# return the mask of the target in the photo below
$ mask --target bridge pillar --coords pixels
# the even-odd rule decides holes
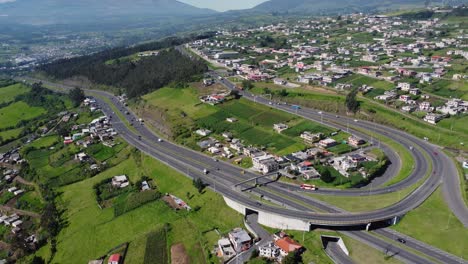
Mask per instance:
[[[259,185],[258,184],[258,178],[255,178],[255,186]]]

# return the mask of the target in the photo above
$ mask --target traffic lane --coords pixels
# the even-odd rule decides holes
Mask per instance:
[[[334,262],[336,264],[354,264],[354,261],[347,255],[344,252],[338,244],[337,242],[328,242],[327,246],[325,249],[329,256]]]
[[[382,240],[374,236],[365,233],[361,231],[342,231],[341,233],[365,243],[373,247],[378,249],[382,252],[387,256],[396,258],[406,263],[421,264],[434,263],[427,259],[398,247],[384,240]]]
[[[417,240],[411,237],[388,228],[384,228],[371,231],[386,237],[401,244],[423,253],[438,260],[443,261],[443,263],[468,263],[467,261],[457,256],[450,254],[432,246]]]

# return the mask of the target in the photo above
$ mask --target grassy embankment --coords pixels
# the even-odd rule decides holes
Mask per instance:
[[[105,254],[111,248],[123,242],[130,242],[130,247],[128,253],[128,259],[138,259],[143,254],[142,247],[145,247],[145,234],[163,227],[168,222],[171,228],[167,235],[168,246],[180,242],[184,244],[192,263],[202,263],[211,258],[208,253],[218,238],[217,234],[211,229],[216,228],[222,233],[228,232],[231,228],[242,225],[242,217],[234,211],[228,208],[220,196],[208,190],[203,194],[198,194],[190,180],[157,161],[145,156],[140,167],[132,157],[92,178],[60,188],[63,194],[60,198],[60,204],[66,208],[65,216],[69,224],[58,236],[58,252],[53,262],[62,263],[71,258],[81,263]],[[112,176],[124,174],[129,176],[131,181],[135,181],[143,175],[147,175],[153,179],[159,191],[174,194],[185,200],[191,207],[202,206],[198,212],[175,212],[161,201],[153,202],[115,218],[112,208],[100,209],[97,205],[93,188],[94,184]],[[192,198],[187,198],[187,192]]]

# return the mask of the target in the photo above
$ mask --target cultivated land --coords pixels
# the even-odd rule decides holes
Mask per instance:
[[[186,88],[182,89],[164,88],[143,97],[146,105],[141,108],[137,107],[136,112],[147,111],[144,115],[162,115],[165,121],[173,128],[169,131],[177,131],[179,127],[185,127],[184,135],[172,135],[179,141],[196,149],[196,141],[201,139],[187,133],[200,128],[207,128],[219,135],[223,132],[232,132],[233,136],[244,140],[245,145],[265,146],[270,151],[279,155],[289,154],[307,147],[299,136],[303,131],[321,132],[326,135],[333,131],[329,128],[265,106],[252,103],[244,99],[236,100],[236,99],[214,106],[201,103],[197,97],[207,92],[209,88]],[[279,134],[273,130],[273,124],[286,123],[290,128]],[[343,132],[331,138],[338,140],[349,137]],[[239,121],[231,124],[225,120],[230,117],[235,117]]]
[[[143,253],[140,248],[145,247],[146,239],[144,238],[147,233],[164,227],[164,223],[169,223],[170,227],[167,236],[168,242],[167,246],[177,243],[183,243],[192,263],[202,263],[210,259],[209,252],[219,237],[214,233],[213,228],[217,228],[222,234],[228,232],[231,228],[242,225],[242,217],[226,206],[222,197],[208,190],[203,194],[198,194],[188,178],[149,157],[143,156],[141,166],[137,165],[134,159],[130,158],[94,177],[59,189],[63,194],[59,199],[60,204],[67,208],[65,215],[69,225],[62,230],[58,237],[58,252],[53,262],[62,263],[72,258],[78,262],[84,262],[103,255],[111,248],[125,242],[130,242],[130,247],[128,253],[129,260],[138,259]],[[185,200],[193,208],[200,205],[200,210],[196,212],[176,212],[171,209],[161,200],[149,203],[118,217],[114,217],[113,208],[99,209],[93,189],[93,185],[107,178],[123,174],[129,175],[131,181],[135,181],[143,175],[147,175],[154,180],[158,190],[164,193],[172,193]],[[188,200],[187,191],[193,197]],[[215,257],[210,260],[216,262]]]
[[[16,126],[19,122],[24,121],[30,120],[39,116],[46,113],[45,109],[38,107],[32,107],[25,103],[26,102],[19,101],[0,109],[0,116],[2,120],[0,124],[0,129],[10,127]]]

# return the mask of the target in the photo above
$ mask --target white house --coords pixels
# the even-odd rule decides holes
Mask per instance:
[[[261,156],[255,157],[252,158],[253,166],[254,169],[264,174],[270,173],[278,170],[279,166],[278,162],[275,159],[272,155],[265,155]]]

